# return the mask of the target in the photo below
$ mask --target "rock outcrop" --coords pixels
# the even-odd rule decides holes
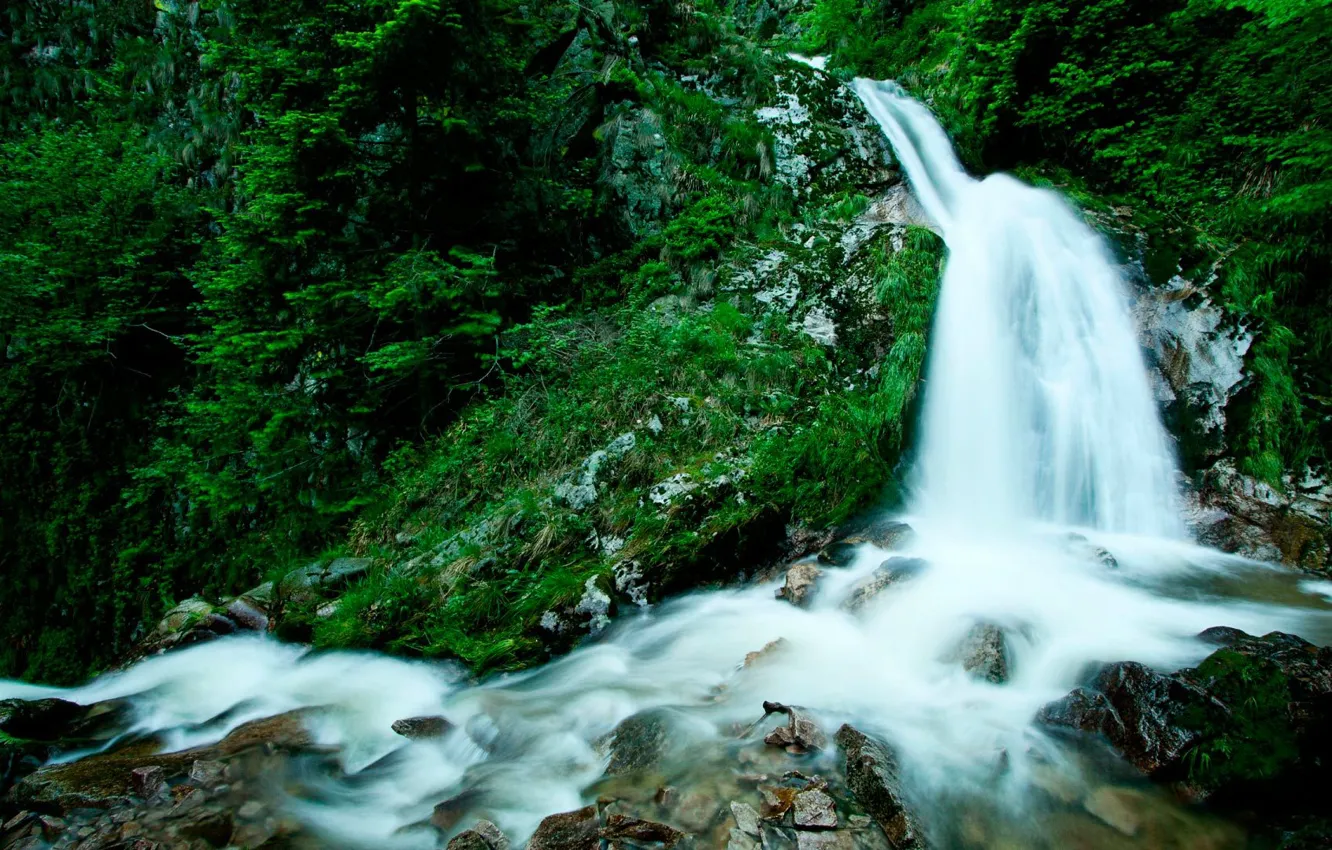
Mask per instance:
[[[905,799],[899,762],[888,746],[871,738],[850,725],[843,725],[836,734],[836,742],[846,757],[845,768],[848,787],[867,813],[882,830],[895,850],[911,850],[928,847],[921,825]]]

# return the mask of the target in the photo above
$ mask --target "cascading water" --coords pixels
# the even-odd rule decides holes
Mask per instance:
[[[1146,368],[1129,317],[1126,292],[1102,241],[1060,197],[998,173],[978,182],[963,171],[944,132],[927,109],[891,84],[858,79],[855,90],[887,134],[924,209],[942,230],[949,252],[932,339],[918,471],[917,510],[927,517],[965,527],[969,534],[1013,529],[1015,521],[1043,520],[1116,532],[1164,536],[1180,536],[1174,463],[1148,382]]]
[[[459,796],[520,840],[545,816],[584,805],[607,764],[600,742],[621,720],[648,709],[669,709],[677,758],[660,768],[669,782],[701,781],[722,802],[736,782],[734,727],[752,723],[765,699],[806,706],[827,726],[845,719],[892,742],[926,814],[949,799],[982,800],[1019,812],[1033,795],[1027,781],[1061,756],[1031,723],[1040,706],[1068,692],[1090,662],[1125,658],[1173,669],[1207,654],[1193,635],[1221,623],[1259,633],[1279,627],[1315,638],[1328,629],[1327,604],[1290,589],[1281,604],[1250,602],[1224,590],[1243,575],[1283,582],[1280,572],[1192,547],[1180,534],[1169,445],[1156,417],[1119,282],[1100,242],[1059,198],[1000,175],[976,182],[962,171],[940,127],[923,107],[884,85],[860,80],[855,87],[891,140],[926,211],[944,232],[949,253],[930,360],[911,537],[890,551],[865,543],[847,568],[827,569],[807,609],[774,598],[774,584],[694,594],[617,624],[606,636],[539,670],[468,686],[447,668],[366,654],[316,654],[256,637],[223,640],[154,658],[70,692],[0,682],[0,697],[56,695],[83,703],[127,697],[135,708],[135,731],[159,734],[169,749],[215,740],[248,719],[309,707],[317,740],[337,747],[346,779],[315,772],[284,805],[329,843],[377,847],[434,847],[437,836],[402,828],[429,818],[434,803]],[[1002,627],[1008,636],[1012,675],[1001,685],[969,676],[957,662],[957,647],[977,622]],[[890,554],[920,559],[919,573],[852,611],[844,601]],[[406,741],[389,730],[398,717],[446,715],[456,728],[441,740]],[[1016,846],[1042,846],[1039,820],[1027,817]],[[746,654],[780,638],[783,642],[763,662],[741,667]],[[1097,544],[1114,552],[1117,569],[1085,556]],[[994,778],[1001,751],[1009,767],[1002,782]]]

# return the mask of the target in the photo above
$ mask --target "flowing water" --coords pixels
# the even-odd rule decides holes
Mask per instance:
[[[858,80],[856,90],[887,134],[923,207],[945,236],[948,256],[928,365],[924,412],[907,521],[916,530],[890,552],[865,542],[848,567],[826,569],[811,606],[801,609],[774,598],[775,584],[694,594],[617,623],[604,637],[539,670],[469,685],[450,667],[355,653],[317,654],[257,637],[227,639],[158,657],[70,692],[0,684],[0,697],[56,693],[81,703],[128,696],[136,708],[137,732],[161,734],[172,749],[213,741],[246,720],[310,706],[318,740],[336,746],[343,773],[311,772],[287,801],[288,810],[329,841],[364,846],[435,846],[434,836],[404,828],[429,817],[434,803],[467,792],[470,807],[521,840],[547,815],[580,807],[596,794],[607,761],[601,742],[620,720],[647,709],[669,710],[676,757],[663,769],[673,781],[710,783],[711,795],[725,800],[737,758],[736,731],[758,719],[764,699],[809,707],[827,729],[846,719],[895,745],[928,822],[953,823],[959,807],[997,811],[989,836],[960,836],[940,825],[941,846],[1068,846],[1055,821],[1027,816],[1053,770],[1074,786],[1105,781],[1107,767],[1086,768],[1032,725],[1038,708],[1075,687],[1091,662],[1130,659],[1172,670],[1197,661],[1209,651],[1193,637],[1204,628],[1225,624],[1260,634],[1277,628],[1324,640],[1331,625],[1322,587],[1301,590],[1292,574],[1195,547],[1183,532],[1176,503],[1176,472],[1128,314],[1127,294],[1101,241],[1060,197],[998,174],[979,181],[967,176],[933,116],[890,85]],[[956,647],[978,621],[1001,626],[1009,636],[1012,678],[1001,686],[969,676],[956,661]],[[891,555],[923,559],[928,566],[853,613],[842,605],[855,586]],[[389,730],[396,718],[445,714],[458,728],[440,741],[408,741]],[[1167,818],[1181,834],[1226,836],[1173,809]],[[780,638],[782,644],[756,664],[741,666],[746,654]],[[1117,569],[1089,556],[1098,546],[1115,555]],[[1169,807],[1143,790],[1144,808]],[[1116,832],[1114,841],[1080,846],[1133,846]],[[1158,834],[1138,846],[1168,846]]]

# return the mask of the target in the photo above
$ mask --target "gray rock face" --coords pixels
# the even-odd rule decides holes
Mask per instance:
[[[796,793],[793,806],[793,821],[796,827],[802,829],[834,829],[838,824],[834,799],[818,787]]]
[[[1245,381],[1244,359],[1254,339],[1247,329],[1228,320],[1223,310],[1183,278],[1176,277],[1165,286],[1142,291],[1133,310],[1142,338],[1153,355],[1160,377],[1155,389],[1161,403],[1179,402],[1191,406],[1201,432],[1210,437],[1212,456],[1220,453],[1225,423],[1225,405]]]
[[[1010,670],[1009,652],[1005,635],[1001,627],[988,623],[977,623],[969,631],[951,657],[951,660],[959,661],[964,669],[974,676],[996,684],[1002,684],[1009,680]]]
[[[1205,473],[1200,488],[1186,499],[1185,520],[1201,543],[1258,560],[1283,563],[1311,570],[1324,570],[1332,561],[1332,486],[1310,475],[1298,482],[1288,476],[1284,493],[1238,471],[1232,461],[1221,460]]]
[[[554,495],[557,500],[566,504],[572,509],[581,511],[594,504],[598,497],[599,477],[612,464],[620,460],[636,447],[636,436],[632,431],[613,439],[604,449],[594,452],[583,461],[578,470],[565,476],[554,488]]]
[[[865,811],[880,827],[895,850],[908,850],[928,847],[917,818],[909,809],[903,796],[900,769],[897,759],[888,747],[848,725],[843,725],[836,734],[836,741],[846,757],[846,773],[848,786]]]

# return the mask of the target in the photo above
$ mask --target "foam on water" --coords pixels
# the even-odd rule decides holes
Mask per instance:
[[[675,733],[706,751],[761,715],[764,699],[806,706],[828,727],[846,719],[892,742],[923,805],[945,793],[987,795],[1019,808],[1027,798],[1028,754],[1054,751],[1031,721],[1041,706],[1071,689],[1091,662],[1130,659],[1171,669],[1197,661],[1208,652],[1193,636],[1216,624],[1326,638],[1330,607],[1320,586],[1301,591],[1294,575],[1194,547],[1184,537],[1174,505],[1174,466],[1150,396],[1118,280],[1099,240],[1059,198],[1000,175],[977,182],[964,173],[929,112],[890,87],[861,80],[856,89],[888,134],[926,210],[942,227],[949,253],[931,354],[911,524],[916,532],[896,553],[863,544],[851,566],[826,569],[813,603],[804,610],[774,598],[775,584],[694,594],[616,624],[602,639],[538,670],[469,685],[450,667],[356,653],[317,654],[254,636],[222,640],[154,658],[70,692],[0,682],[0,697],[55,695],[86,703],[123,696],[133,700],[139,730],[165,733],[173,749],[216,740],[243,721],[300,707],[317,708],[314,732],[321,742],[337,745],[350,781],[313,777],[289,810],[332,841],[364,846],[435,846],[434,836],[400,829],[429,817],[434,803],[472,790],[474,807],[520,840],[546,815],[582,806],[607,762],[597,743],[620,721],[647,708],[674,707],[681,721]],[[1012,677],[1001,686],[968,676],[951,657],[976,622],[1000,624],[1011,638]],[[929,566],[852,614],[840,604],[889,554],[922,558]],[[398,717],[445,714],[457,729],[439,741],[406,741],[389,730]],[[765,662],[741,669],[745,655],[780,637],[785,643]],[[1108,548],[1120,563],[1113,569],[1086,556],[1086,546]],[[1245,598],[1245,588],[1269,584],[1283,589],[1266,601]],[[1008,753],[1008,780],[994,787],[998,753]],[[1069,526],[1087,538],[1082,550],[1069,544]]]

